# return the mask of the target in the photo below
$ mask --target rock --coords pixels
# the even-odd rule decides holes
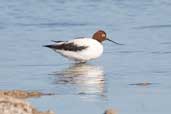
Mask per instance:
[[[37,111],[37,110],[25,101],[21,99],[19,99],[12,97],[4,95],[1,95],[0,98],[0,114],[54,114],[54,113],[50,111],[44,112]]]
[[[4,91],[1,90],[0,93],[0,114],[55,114],[51,111],[49,111],[43,112],[39,111],[33,107],[28,103],[24,100],[24,99],[32,97],[40,97],[42,95],[53,95],[51,94],[43,94],[39,92],[29,92],[20,90]]]
[[[106,114],[117,114],[117,113],[114,109],[110,108],[108,109],[103,113]]]

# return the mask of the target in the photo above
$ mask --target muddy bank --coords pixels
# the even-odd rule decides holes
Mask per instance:
[[[39,111],[31,105],[24,100],[24,99],[32,97],[39,97],[43,95],[47,95],[39,92],[30,92],[19,90],[14,90],[12,91],[0,91],[0,114],[55,114],[51,111],[49,111],[43,112]]]

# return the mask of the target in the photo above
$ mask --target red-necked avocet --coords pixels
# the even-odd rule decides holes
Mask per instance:
[[[77,38],[72,40],[66,41],[52,41],[55,42],[55,43],[51,45],[44,45],[44,47],[47,47],[54,50],[56,52],[70,59],[81,62],[85,62],[90,60],[95,59],[102,55],[103,51],[103,47],[102,42],[106,40],[107,40],[119,45],[123,45],[116,42],[111,40],[112,39],[107,38],[107,34],[102,30],[99,30],[93,34],[92,38],[83,37],[81,38]]]

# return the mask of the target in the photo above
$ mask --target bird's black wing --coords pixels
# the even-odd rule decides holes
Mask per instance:
[[[79,51],[80,51],[87,48],[87,46],[79,46],[75,44],[72,42],[66,42],[60,41],[56,41],[55,40],[56,44],[48,45],[43,46],[46,47],[56,50],[72,51],[76,51],[74,52]]]
[[[51,40],[52,42],[59,43],[66,42],[64,41],[59,41]]]

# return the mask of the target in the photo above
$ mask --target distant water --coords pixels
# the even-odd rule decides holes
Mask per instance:
[[[0,89],[13,89],[36,90],[43,92],[55,93],[55,96],[47,96],[35,99],[28,100],[39,109],[50,109],[60,114],[102,114],[106,108],[111,107],[118,110],[118,114],[167,114],[171,113],[171,104],[170,100],[171,96],[171,47],[171,1],[167,0],[99,0],[89,0],[85,1],[81,0],[70,1],[56,0],[2,0],[0,6],[0,81]],[[76,64],[62,57],[50,50],[41,46],[52,43],[51,40],[68,40],[77,37],[85,36],[90,37],[97,29],[102,29],[106,31],[111,39],[125,45],[119,46],[106,41],[104,44],[104,55],[98,59],[82,65]]]

